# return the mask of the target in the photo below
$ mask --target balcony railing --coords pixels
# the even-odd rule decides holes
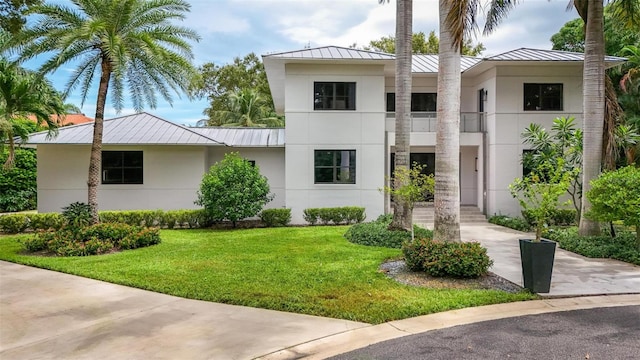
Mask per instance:
[[[437,112],[411,112],[411,132],[436,132],[436,124]],[[462,112],[460,119],[460,132],[483,132],[485,129],[485,113],[473,112]],[[395,112],[386,112],[386,131],[395,132]]]

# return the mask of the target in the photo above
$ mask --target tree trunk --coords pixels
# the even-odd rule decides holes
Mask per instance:
[[[90,158],[88,177],[88,201],[91,211],[91,223],[95,224],[99,223],[98,208],[98,188],[101,177],[101,159],[103,131],[104,113],[108,88],[111,72],[111,65],[107,56],[103,54],[101,65],[101,74],[96,105],[96,111],[94,125],[93,139]]]
[[[437,124],[435,166],[434,219],[434,240],[446,242],[460,242],[460,186],[459,181],[460,171],[459,167],[460,157],[459,153],[460,101],[461,74],[460,69],[460,50],[453,45],[453,35],[446,25],[445,20],[451,9],[450,0],[440,0],[439,5],[440,29],[439,60],[438,82],[437,89],[438,96],[437,103]]]
[[[412,40],[412,0],[397,0],[396,19],[396,60],[395,83],[396,100],[395,119],[395,170],[409,167],[411,110],[411,95],[412,79],[411,74]],[[394,197],[394,218],[389,228],[411,230],[412,226],[412,208],[399,197]],[[394,179],[393,187],[398,188],[405,184],[400,181]]]
[[[15,146],[13,134],[10,131],[8,134],[8,155],[6,160],[4,164],[4,169],[7,170],[12,169],[15,164]]]
[[[585,30],[585,46],[583,76],[583,130],[584,134],[583,143],[583,194],[587,193],[591,187],[590,181],[598,177],[601,174],[605,93],[603,10],[603,5],[601,1],[588,1]],[[583,195],[581,216],[579,228],[579,234],[583,236],[596,235],[600,233],[599,223],[583,216],[591,209],[591,204],[587,197]]]

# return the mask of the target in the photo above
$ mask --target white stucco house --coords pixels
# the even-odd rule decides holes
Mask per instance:
[[[394,148],[394,55],[330,46],[262,56],[277,112],[286,116],[286,129],[187,128],[145,113],[106,120],[104,129],[103,176],[99,191],[100,209],[166,209],[193,208],[202,174],[228,151],[235,151],[259,165],[261,172],[268,178],[275,197],[268,207],[291,207],[294,223],[303,223],[302,210],[311,207],[364,206],[370,220],[390,210],[389,199],[379,191],[392,171]],[[582,119],[582,54],[522,48],[486,58],[462,57],[462,74],[460,151],[461,155],[461,204],[475,206],[486,214],[519,214],[519,205],[509,194],[508,184],[523,173],[520,158],[524,149],[520,135],[527,125],[534,122],[549,126],[556,116],[574,116],[579,124]],[[44,134],[34,134],[28,142],[38,147],[38,211],[57,211],[74,201],[86,201],[86,181],[92,132],[92,123],[61,128],[58,137],[47,140]],[[434,167],[438,56],[434,55],[413,55],[411,160],[425,164],[431,172]],[[606,57],[608,67],[624,62],[623,58]]]

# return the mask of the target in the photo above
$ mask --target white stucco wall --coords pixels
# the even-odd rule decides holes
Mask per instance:
[[[102,150],[143,150],[143,185],[99,185],[98,198],[100,210],[171,209],[182,209],[199,208],[194,203],[205,166],[206,148],[201,146],[104,146]],[[61,208],[75,201],[87,202],[87,179],[90,149],[90,145],[38,145],[37,153],[38,159],[37,181],[38,185],[38,212],[60,212]]]
[[[208,149],[207,164],[206,168],[208,169],[217,162],[223,159],[225,153],[233,151],[237,152],[246,159],[255,161],[260,170],[260,173],[265,176],[268,180],[270,188],[270,192],[274,195],[274,199],[265,206],[265,208],[281,208],[286,207],[285,178],[285,152],[284,148],[243,148],[211,147]]]
[[[285,99],[286,129],[285,171],[286,189],[286,205],[292,209],[292,223],[303,223],[303,209],[315,207],[357,206],[365,207],[369,219],[373,219],[384,212],[384,196],[377,190],[384,185],[384,113],[385,107],[384,96],[384,69],[382,65],[308,64],[287,64],[285,70],[286,74]],[[356,184],[314,184],[314,150],[356,150]],[[356,82],[356,110],[349,111],[321,110],[313,110],[313,88],[316,81],[339,82]]]
[[[488,203],[488,216],[496,213],[514,215],[520,215],[520,207],[518,203],[510,194],[508,186],[517,177],[522,177],[521,153],[527,147],[522,144],[521,134],[530,123],[539,123],[549,130],[555,117],[562,116],[575,116],[577,128],[582,126],[582,69],[580,65],[566,65],[560,64],[556,66],[532,66],[526,67],[505,66],[496,68],[496,100],[489,98],[489,102],[494,102],[496,111],[488,117],[488,150],[489,154],[487,199]],[[524,111],[524,83],[563,83],[563,111]]]

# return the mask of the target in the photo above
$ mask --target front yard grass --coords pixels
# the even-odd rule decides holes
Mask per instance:
[[[151,247],[98,256],[78,257],[45,257],[22,254],[19,238],[30,235],[0,236],[0,259],[183,297],[208,301],[359,321],[373,324],[460,308],[532,299],[536,296],[524,292],[515,294],[492,290],[427,289],[399,284],[377,270],[383,260],[401,257],[401,250],[356,245],[348,242],[342,237],[348,227],[335,227],[299,227],[235,230],[161,230],[162,243]]]

